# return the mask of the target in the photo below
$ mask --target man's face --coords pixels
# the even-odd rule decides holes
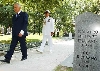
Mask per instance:
[[[49,15],[49,13],[45,13],[45,17],[48,17]]]
[[[17,14],[20,10],[20,6],[16,4],[14,4],[14,10]]]

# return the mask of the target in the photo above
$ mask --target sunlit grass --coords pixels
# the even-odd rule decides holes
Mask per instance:
[[[0,36],[0,41],[3,40],[11,40],[12,36],[10,35],[3,35],[5,36]]]
[[[42,37],[44,36],[36,34],[35,35],[31,34],[29,35],[25,38],[30,39],[35,39],[42,40]]]
[[[27,42],[37,42],[42,40],[42,35],[34,34],[36,35],[31,34],[27,36],[26,39]],[[11,43],[11,40],[12,36],[10,35],[3,35],[5,36],[0,36],[0,43],[9,43],[7,44]]]
[[[30,35],[27,36],[26,39],[37,39],[42,40],[42,35],[35,34],[35,35],[30,34]],[[3,40],[11,40],[12,36],[10,35],[3,35],[5,36],[0,36],[0,41]]]
[[[41,35],[35,34],[36,35],[31,34],[27,36],[26,39],[27,42],[37,42],[42,40],[43,36],[41,33]],[[3,35],[5,36],[0,36],[0,43],[10,43],[11,41],[12,36],[10,35]],[[59,39],[59,37],[53,37],[54,41],[56,39]]]
[[[71,67],[63,66],[59,65],[53,70],[56,71],[73,71],[73,68]]]

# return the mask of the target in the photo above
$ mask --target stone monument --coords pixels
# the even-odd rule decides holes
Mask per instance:
[[[85,13],[84,13],[76,17],[75,22],[75,36],[74,45],[75,43],[74,48],[74,56],[73,67],[73,71],[100,71],[100,17],[99,15],[88,12],[87,12]]]
[[[72,39],[72,33],[70,31],[69,35],[69,39]]]

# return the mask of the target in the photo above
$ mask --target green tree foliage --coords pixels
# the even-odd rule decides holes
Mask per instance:
[[[6,4],[2,4],[1,2],[0,7],[0,25],[4,27],[6,29],[9,27],[12,27],[12,17],[14,13],[12,5]],[[4,30],[6,34],[6,32],[7,30]]]
[[[65,31],[70,32],[74,32],[73,26],[74,18],[78,15],[84,12],[92,12],[96,14],[100,14],[100,1],[98,0],[91,0],[93,1],[89,0],[0,0],[0,24],[5,26],[8,27],[6,26],[11,25],[11,18],[14,13],[13,10],[13,5],[15,2],[19,2],[22,6],[22,10],[27,12],[29,15],[29,24],[28,29],[30,32],[37,33],[37,32],[40,33],[42,28],[42,24],[44,16],[44,14],[43,16],[44,11],[49,9],[51,11],[51,15],[55,20],[55,26],[56,28],[65,32]]]

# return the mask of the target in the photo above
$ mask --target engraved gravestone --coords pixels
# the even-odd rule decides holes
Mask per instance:
[[[73,71],[100,71],[100,17],[99,15],[88,12],[87,12],[85,13],[84,13],[76,17],[75,22],[76,26],[75,24],[75,37],[74,44],[75,42],[74,49],[74,56],[73,67]]]

